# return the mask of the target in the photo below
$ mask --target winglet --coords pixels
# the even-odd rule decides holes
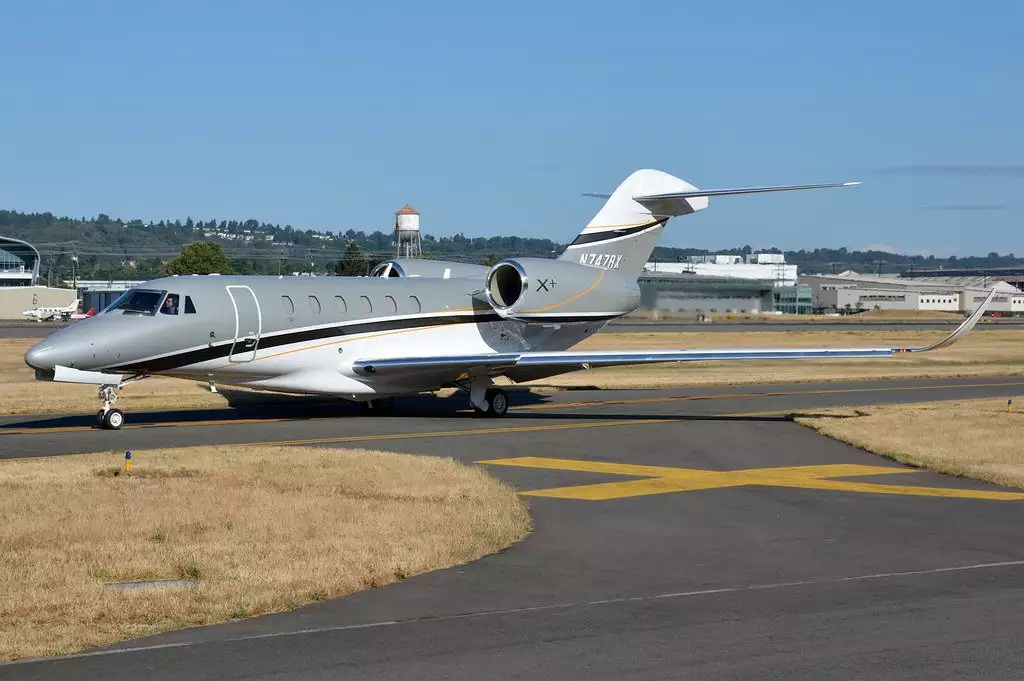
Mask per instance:
[[[897,352],[925,352],[938,349],[949,346],[957,342],[970,333],[983,316],[998,291],[994,287],[974,312],[955,330],[945,338],[934,344],[926,347],[916,348],[898,348],[893,351]]]

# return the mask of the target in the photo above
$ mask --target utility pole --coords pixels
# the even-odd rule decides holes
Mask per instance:
[[[71,258],[72,262],[73,285],[73,289],[77,292],[78,288],[77,281],[77,264],[79,259],[78,250],[78,245],[76,241],[73,246],[73,253]]]

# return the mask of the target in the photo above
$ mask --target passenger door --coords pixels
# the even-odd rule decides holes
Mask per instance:
[[[233,344],[229,356],[229,362],[251,362],[255,357],[262,329],[262,317],[260,307],[255,294],[250,287],[242,285],[231,285],[225,286],[233,304],[235,316],[235,332]]]

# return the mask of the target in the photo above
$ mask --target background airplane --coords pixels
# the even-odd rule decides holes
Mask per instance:
[[[28,350],[25,358],[38,379],[97,384],[103,407],[96,416],[103,427],[118,429],[125,418],[114,406],[120,387],[155,374],[294,393],[332,395],[378,407],[389,407],[393,397],[455,386],[468,393],[471,405],[480,413],[502,417],[508,408],[507,394],[492,381],[500,375],[517,382],[595,367],[663,362],[759,359],[874,358],[943,348],[967,334],[981,317],[993,294],[952,334],[932,346],[917,348],[796,348],[593,352],[568,350],[615,318],[635,310],[641,300],[636,280],[669,219],[707,208],[710,197],[843,186],[828,184],[703,190],[659,170],[638,170],[611,194],[597,194],[607,202],[558,259],[508,258],[490,267],[429,260],[394,260],[376,269],[377,277],[176,276],[155,280],[130,290],[95,317],[63,329]]]
[[[77,312],[81,303],[81,299],[77,299],[66,307],[40,307],[33,309],[23,311],[23,316],[32,318],[39,322],[57,319],[66,320],[78,320],[93,316],[96,312],[94,307],[86,313]]]

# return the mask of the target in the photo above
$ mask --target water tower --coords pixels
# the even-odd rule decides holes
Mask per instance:
[[[421,257],[422,253],[420,235],[420,214],[407,203],[403,208],[396,212],[395,235],[396,258],[403,257],[403,246],[404,248],[404,257],[408,258]]]

